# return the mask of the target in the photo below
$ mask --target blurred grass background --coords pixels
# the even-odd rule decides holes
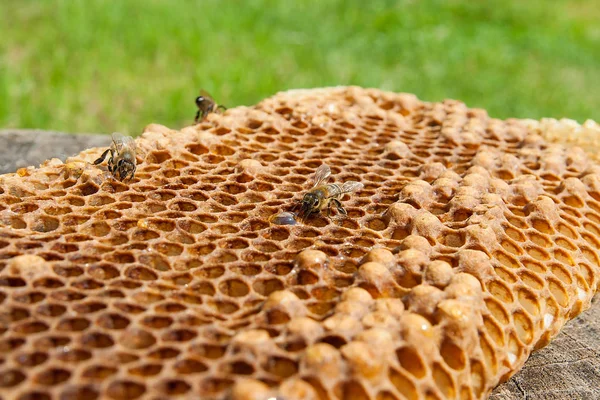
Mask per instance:
[[[250,105],[278,91],[294,88],[352,84],[414,93],[424,100],[459,99],[474,107],[484,107],[494,117],[569,117],[582,121],[588,118],[600,120],[600,8],[596,0],[506,0],[498,1],[446,0],[373,0],[237,1],[219,0],[1,0],[0,11],[0,128],[38,128],[77,132],[125,132],[137,135],[150,121],[176,128],[191,124],[196,110],[193,100],[202,87],[227,106]]]

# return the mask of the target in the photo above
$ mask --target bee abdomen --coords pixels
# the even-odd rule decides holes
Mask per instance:
[[[326,186],[327,193],[327,197],[330,198],[338,198],[342,195],[342,191],[340,186],[337,184],[330,184]]]

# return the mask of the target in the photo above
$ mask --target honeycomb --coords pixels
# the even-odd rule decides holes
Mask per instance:
[[[499,120],[455,100],[429,104],[409,95],[352,87],[282,92],[252,107],[239,107],[178,131],[150,124],[138,140],[138,170],[132,182],[117,182],[105,169],[89,165],[104,149],[89,149],[63,163],[56,159],[0,177],[0,398],[21,400],[130,399],[330,400],[482,399],[521,367],[532,351],[547,344],[565,322],[588,307],[600,278],[600,168],[580,149],[546,141],[542,135],[571,128],[525,120]],[[335,182],[362,181],[364,189],[342,200],[349,216],[319,214],[295,225],[274,225],[273,216],[289,211],[310,186],[312,174],[323,162],[331,167]]]

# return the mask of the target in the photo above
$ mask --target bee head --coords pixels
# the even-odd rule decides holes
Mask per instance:
[[[198,96],[195,101],[195,103],[199,108],[203,106],[203,104],[205,101],[205,97],[203,96]]]
[[[319,210],[320,206],[320,198],[314,193],[310,192],[305,194],[301,202],[299,216],[302,218],[306,217],[310,214],[314,212]]]
[[[132,178],[136,168],[134,163],[131,161],[127,159],[120,159],[117,163],[115,168],[115,172],[119,175],[119,180],[121,181],[128,177]]]

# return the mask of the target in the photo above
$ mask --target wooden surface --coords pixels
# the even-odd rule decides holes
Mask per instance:
[[[566,324],[561,333],[546,347],[533,354],[520,372],[507,382],[498,387],[489,398],[493,400],[596,400],[600,399],[600,296],[596,296],[591,308],[580,316]],[[46,159],[56,157],[63,160],[67,157],[89,147],[108,146],[110,142],[110,135],[68,135],[55,132],[12,130],[0,131],[0,167],[0,173],[13,172],[19,168],[31,165],[37,166]]]
[[[546,347],[532,354],[521,371],[514,376],[507,382],[497,387],[490,398],[492,400],[514,400],[518,399],[535,400],[600,400],[600,295],[596,295],[591,308],[566,324],[560,334]]]
[[[111,141],[110,135],[101,135],[83,134],[71,135],[57,132],[33,130],[0,130],[0,174],[14,172],[19,168],[30,166],[37,166],[47,159],[56,157],[64,161],[68,157],[78,153],[82,150],[91,147],[104,146],[108,146]]]

